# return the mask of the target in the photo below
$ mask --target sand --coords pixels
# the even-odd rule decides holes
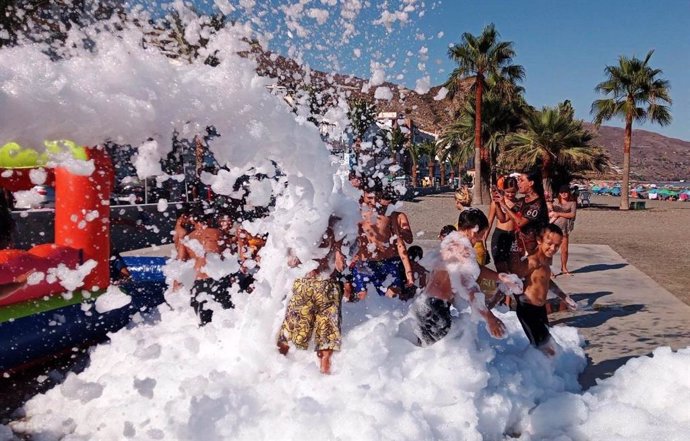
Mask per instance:
[[[664,201],[646,201],[647,210],[622,212],[618,210],[619,198],[608,196],[593,196],[593,207],[578,209],[575,227],[571,239],[572,243],[609,245],[630,263],[648,275],[686,304],[690,305],[690,202]],[[417,237],[421,239],[435,239],[441,228],[447,224],[454,224],[457,220],[457,211],[454,204],[453,192],[421,197],[411,201],[405,201],[403,211],[407,212],[414,232],[424,232]],[[484,211],[488,214],[488,207],[480,206]],[[570,271],[576,271],[577,267],[571,267]]]

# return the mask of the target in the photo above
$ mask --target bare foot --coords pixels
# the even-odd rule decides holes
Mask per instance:
[[[289,346],[286,342],[280,341],[276,343],[280,354],[283,355],[287,355],[287,354],[289,350]]]
[[[320,369],[321,373],[326,374],[331,374],[331,363],[330,359],[333,351],[328,349],[322,350],[317,351],[317,355],[320,360]]]
[[[563,275],[572,276],[574,275],[571,273],[566,269],[561,269],[561,273],[559,274]]]
[[[547,357],[552,358],[556,355],[556,351],[552,341],[550,339],[549,341],[545,343],[538,347],[538,349],[544,353]]]

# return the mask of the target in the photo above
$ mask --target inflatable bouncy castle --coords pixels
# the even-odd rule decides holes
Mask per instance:
[[[89,170],[89,174],[79,174],[65,167],[48,168],[46,157],[30,149],[24,149],[16,144],[7,144],[0,149],[0,187],[13,192],[30,189],[36,185],[53,185],[55,189],[55,243],[39,244],[28,250],[6,249],[0,251],[0,287],[13,287],[0,291],[0,372],[11,370],[40,360],[59,352],[100,340],[109,332],[125,325],[135,311],[161,304],[164,285],[162,273],[152,276],[151,266],[159,270],[164,261],[146,262],[144,271],[137,271],[138,258],[130,258],[133,275],[145,274],[144,280],[135,278],[120,288],[133,298],[129,306],[102,314],[92,310],[93,302],[110,286],[110,193],[114,176],[111,161],[102,147],[85,148],[65,141],[57,143],[46,143],[47,153],[71,155],[71,159],[89,162],[87,167],[75,167],[78,171]]]

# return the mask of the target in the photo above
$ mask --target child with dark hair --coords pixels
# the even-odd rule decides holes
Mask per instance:
[[[551,341],[547,312],[545,306],[549,289],[553,290],[566,304],[571,309],[577,309],[577,304],[555,284],[551,280],[550,264],[553,256],[558,250],[562,243],[563,233],[559,227],[553,224],[548,224],[537,234],[537,246],[532,254],[525,260],[518,263],[515,271],[525,282],[523,293],[516,295],[516,313],[525,333],[531,344],[550,356],[555,355],[555,349]]]
[[[443,240],[447,235],[458,230],[456,228],[454,225],[445,225],[440,231],[438,236],[439,240]]]
[[[470,190],[467,186],[463,186],[455,192],[455,200],[456,208],[462,213],[463,211],[471,209],[472,197]],[[485,238],[482,239],[474,244],[475,251],[477,256],[478,265],[485,265],[489,263],[489,256],[484,242]],[[457,224],[455,228],[459,228]]]

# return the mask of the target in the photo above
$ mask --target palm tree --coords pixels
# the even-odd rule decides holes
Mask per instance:
[[[504,145],[506,136],[520,128],[522,123],[522,119],[527,107],[522,98],[507,101],[491,90],[489,93],[485,94],[482,106],[482,127],[481,131],[482,137],[482,143],[487,153],[490,164],[494,163]],[[467,163],[474,155],[475,135],[475,111],[471,102],[466,102],[464,110],[456,120],[444,131],[439,140],[439,144],[443,145],[445,149],[442,156],[444,159],[452,155],[455,159],[463,164]],[[493,183],[492,175],[487,174],[485,177]]]
[[[419,144],[418,143],[418,147],[420,155],[426,156],[428,159],[427,163],[428,169],[428,175],[433,183],[434,178],[434,174],[435,160],[437,153],[437,145],[434,141],[426,140]]]
[[[662,126],[670,124],[672,119],[669,108],[662,103],[672,104],[669,93],[670,85],[668,81],[656,77],[663,72],[659,69],[654,69],[648,65],[650,59],[654,51],[650,49],[643,61],[635,57],[629,58],[620,55],[618,66],[607,66],[605,70],[608,78],[596,86],[595,91],[611,96],[610,98],[595,100],[591,108],[591,113],[595,115],[594,122],[598,127],[604,121],[617,117],[622,118],[625,122],[623,176],[623,184],[620,210],[629,210],[629,189],[630,155],[633,121],[643,122],[647,119]]]
[[[418,187],[418,166],[419,160],[422,154],[423,154],[420,148],[420,144],[410,143],[405,146],[409,155],[411,162],[411,171],[410,169],[411,183],[412,187]]]
[[[479,184],[474,186],[474,200],[480,203],[488,202],[488,190],[489,182],[486,178],[490,169],[489,157],[482,144],[482,110],[483,94],[487,84],[487,79],[491,78],[497,89],[501,90],[503,95],[512,96],[514,92],[513,86],[524,77],[524,70],[522,66],[510,64],[515,54],[511,42],[504,42],[498,41],[499,35],[495,28],[494,24],[488,24],[478,37],[466,32],[462,36],[462,43],[455,45],[449,49],[449,57],[458,63],[458,67],[454,69],[445,85],[449,90],[451,97],[459,88],[462,79],[471,78],[475,96],[474,104],[475,114],[474,135],[475,151],[475,183]]]
[[[387,136],[388,146],[391,151],[392,158],[395,163],[397,156],[403,148],[407,140],[407,137],[400,127],[396,123],[389,132],[388,130]]]
[[[583,128],[582,121],[574,120],[574,113],[570,104],[566,102],[556,107],[545,107],[540,110],[529,111],[524,119],[524,130],[510,135],[506,139],[506,151],[501,154],[500,159],[503,166],[509,168],[531,168],[539,165],[541,169],[545,189],[552,188],[552,178],[558,178],[562,185],[573,172],[592,170],[604,171],[608,161],[601,148],[590,145],[593,135]]]

